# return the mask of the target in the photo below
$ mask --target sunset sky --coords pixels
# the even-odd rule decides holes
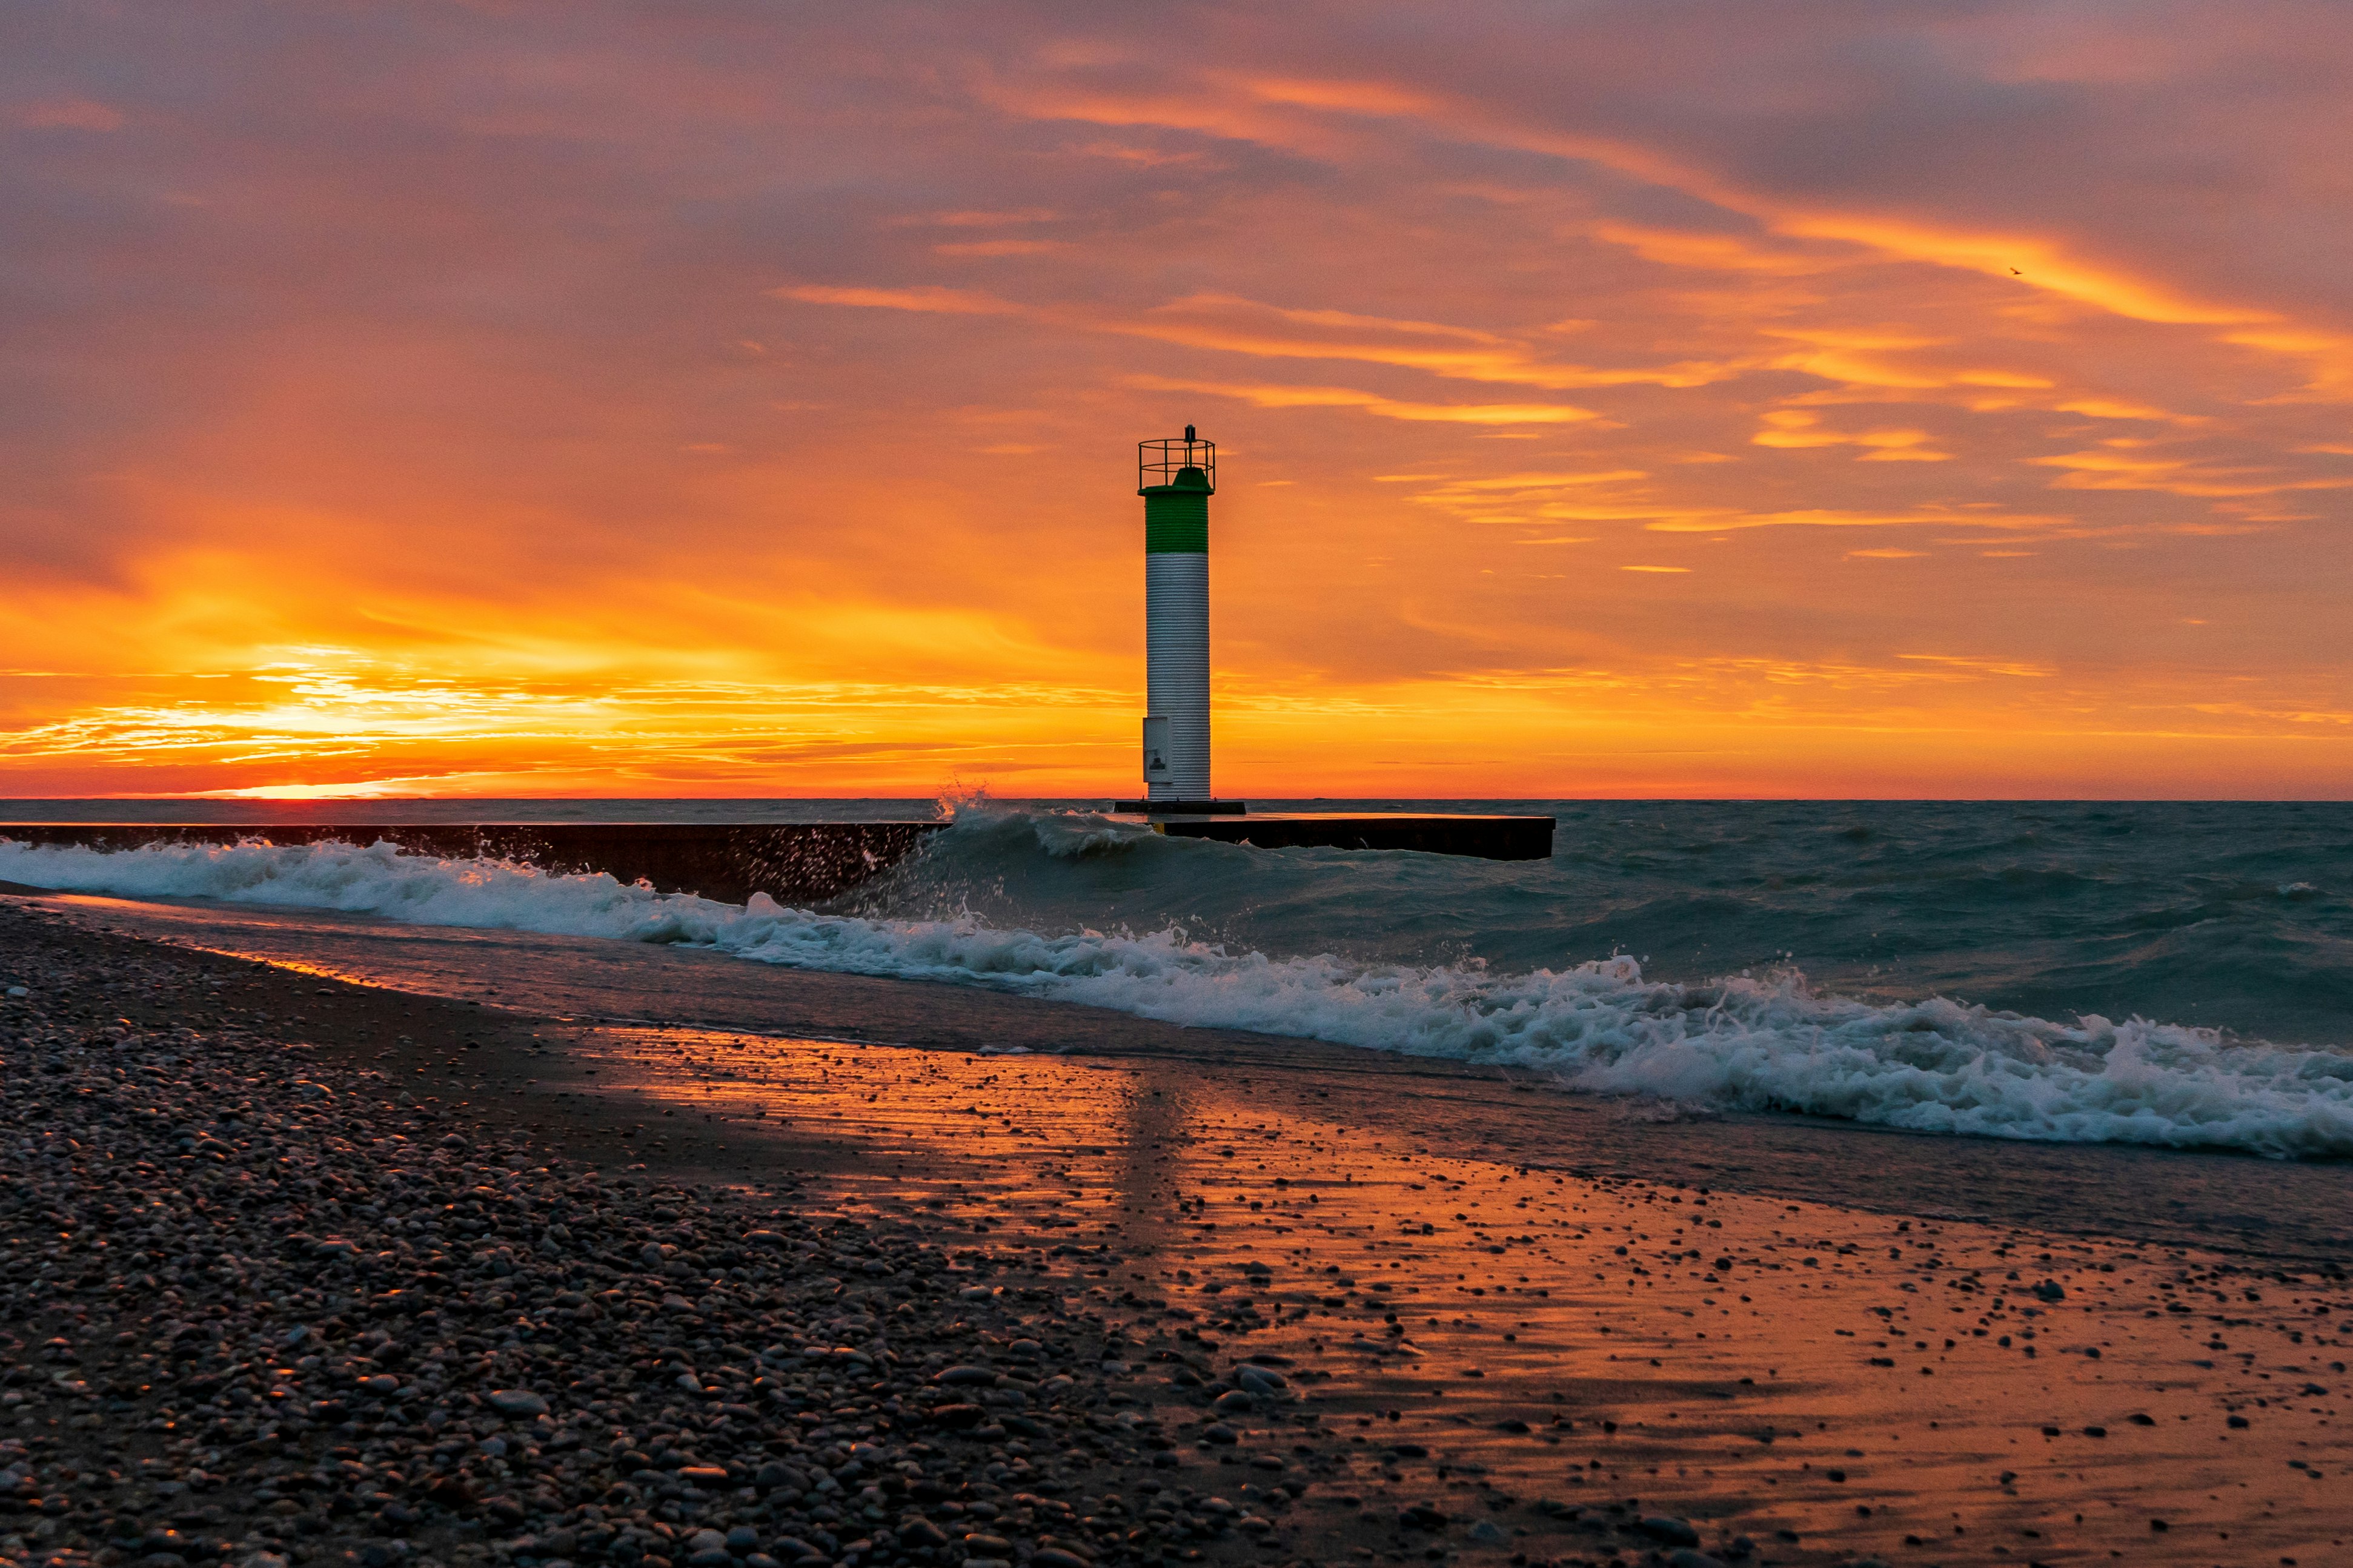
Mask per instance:
[[[254,4],[15,5],[0,37],[0,794],[906,795],[1106,795],[1135,788],[1144,578],[1134,443],[1196,424],[1220,449],[1211,546],[1219,792],[1236,795],[2353,795],[2353,5],[2316,4],[1700,2],[1349,5]]]

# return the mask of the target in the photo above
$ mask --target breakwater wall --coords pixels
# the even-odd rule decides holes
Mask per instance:
[[[0,823],[0,837],[33,844],[127,849],[155,843],[392,844],[409,852],[453,859],[491,858],[565,873],[604,872],[628,884],[644,880],[661,892],[687,892],[739,904],[762,891],[782,903],[806,905],[839,895],[905,859],[943,822],[884,821],[772,825],[636,824],[522,824],[436,825],[301,824],[263,825]]]
[[[1265,848],[1321,847],[1357,850],[1400,850],[1506,860],[1547,858],[1552,854],[1556,818],[1532,816],[1278,813],[1149,816],[1154,829],[1166,836],[1201,838]]]

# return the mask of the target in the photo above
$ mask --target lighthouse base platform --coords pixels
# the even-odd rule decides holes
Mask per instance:
[[[1248,812],[1247,803],[1236,800],[1203,800],[1198,801],[1142,799],[1114,802],[1113,809],[1116,814],[1162,816],[1235,815]]]
[[[1158,833],[1267,848],[1325,847],[1357,850],[1399,850],[1510,860],[1547,858],[1551,856],[1555,820],[1551,816],[1172,812],[1155,805],[1142,812],[1132,809],[1142,803],[1123,802],[1117,816],[1144,817]]]

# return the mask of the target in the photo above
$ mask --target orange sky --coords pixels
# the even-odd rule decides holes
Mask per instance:
[[[397,794],[1107,795],[1134,788],[1142,671],[1141,521],[1132,444],[1193,422],[1220,445],[1211,540],[1219,790],[1230,795],[2353,795],[2347,523],[2353,516],[2353,12],[2340,5],[1640,3],[1507,5],[805,7],[714,0],[657,7],[512,3],[412,7],[55,5],[0,20],[0,795],[334,790]]]

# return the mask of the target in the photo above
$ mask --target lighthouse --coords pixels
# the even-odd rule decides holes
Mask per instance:
[[[1147,789],[1145,801],[1119,803],[1123,808],[1163,813],[1240,812],[1243,804],[1212,800],[1208,630],[1208,502],[1216,485],[1216,447],[1187,425],[1182,437],[1139,442],[1138,493],[1145,502],[1146,713],[1143,722],[1142,773]]]

